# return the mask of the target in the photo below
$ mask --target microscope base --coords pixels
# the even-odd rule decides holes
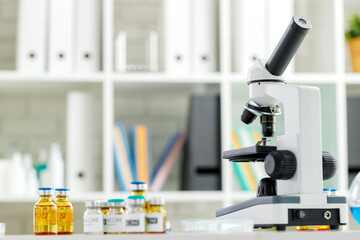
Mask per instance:
[[[339,225],[347,225],[347,206],[345,197],[337,196],[327,196],[323,194],[318,195],[308,194],[307,195],[285,196],[274,196],[258,197],[233,206],[221,209],[216,212],[216,217],[219,219],[242,219],[240,218],[254,219],[254,228],[267,228],[276,227],[277,230],[285,230],[287,226],[302,226],[323,225],[330,226],[330,229],[339,229]]]

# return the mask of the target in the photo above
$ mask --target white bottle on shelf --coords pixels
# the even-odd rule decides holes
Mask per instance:
[[[36,195],[39,185],[37,179],[36,172],[33,166],[33,162],[32,155],[28,153],[25,153],[23,157],[25,171],[26,187],[26,194],[32,195]]]
[[[20,152],[17,151],[13,153],[11,163],[11,168],[9,176],[9,183],[10,183],[9,187],[10,193],[16,195],[21,195],[19,196],[25,195],[25,191],[26,177],[24,165],[22,156]]]
[[[56,188],[61,188],[65,186],[64,183],[64,162],[59,144],[54,142],[51,146],[50,151],[50,156],[48,164],[48,168],[50,176],[50,184],[49,186]]]

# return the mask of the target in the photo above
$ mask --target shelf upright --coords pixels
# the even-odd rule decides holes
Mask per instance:
[[[112,145],[113,147],[112,137],[114,122],[114,83],[112,78],[113,66],[113,30],[114,18],[113,16],[114,4],[113,0],[103,0],[103,69],[104,73],[103,90],[103,190],[105,194],[111,194],[114,190],[114,179],[113,175],[114,171],[113,160],[113,156]]]
[[[231,137],[230,135],[232,123],[231,120],[231,82],[228,77],[231,73],[231,32],[230,34],[231,26],[231,15],[230,0],[220,0],[220,64],[220,70],[222,75],[221,88],[221,128],[222,150],[228,150],[231,145]],[[221,159],[222,163],[222,179],[223,203],[224,206],[230,206],[233,202],[232,192],[233,190],[233,176],[232,172],[231,163],[227,161]]]
[[[338,187],[341,192],[347,192],[348,186],[348,152],[347,143],[347,108],[346,93],[345,70],[345,51],[344,28],[343,20],[344,18],[344,0],[333,0],[334,27],[335,61],[335,73],[338,78],[336,84],[336,107],[337,124],[336,128],[337,132],[338,161]]]

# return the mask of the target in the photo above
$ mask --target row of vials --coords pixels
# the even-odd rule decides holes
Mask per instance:
[[[135,181],[131,183],[130,188],[133,194],[126,199],[126,203],[124,199],[111,199],[107,201],[102,200],[88,201],[85,202],[86,210],[84,214],[84,234],[112,234],[135,233],[163,233],[170,232],[171,226],[166,217],[165,202],[164,198],[150,198],[148,201],[146,196],[147,184],[144,182]]]

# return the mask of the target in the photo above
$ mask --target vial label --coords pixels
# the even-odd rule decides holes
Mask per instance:
[[[125,215],[123,214],[119,215],[108,215],[104,216],[104,232],[125,232]]]
[[[126,216],[126,231],[129,232],[145,232],[145,214],[143,213],[128,213]]]
[[[164,225],[164,215],[161,213],[149,213],[145,216],[147,216],[147,231],[150,232],[165,232]]]
[[[103,232],[103,217],[102,215],[92,214],[90,215],[88,215],[84,216],[84,232],[87,233],[94,233]]]

